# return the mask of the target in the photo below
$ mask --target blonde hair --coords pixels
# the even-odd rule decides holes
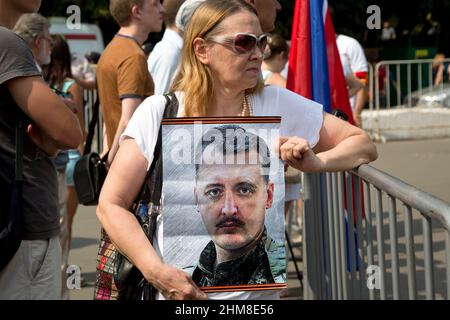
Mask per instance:
[[[207,106],[211,105],[214,100],[214,94],[215,90],[213,78],[210,69],[198,60],[194,50],[193,43],[196,38],[205,38],[217,34],[221,29],[219,25],[226,18],[244,10],[256,14],[255,9],[242,0],[206,0],[195,12],[184,35],[184,43],[182,53],[180,68],[174,80],[172,90],[184,92],[184,116],[191,117],[201,117],[207,115]],[[260,92],[265,87],[261,78],[255,87],[247,89],[248,93]]]
[[[117,23],[122,27],[128,25],[130,21],[131,12],[133,5],[137,5],[141,9],[145,0],[110,0],[109,10],[112,16]]]

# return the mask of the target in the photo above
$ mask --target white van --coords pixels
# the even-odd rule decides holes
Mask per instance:
[[[51,35],[60,34],[64,36],[68,43],[72,56],[77,57],[83,57],[88,52],[94,51],[101,54],[104,49],[104,43],[102,33],[98,26],[94,24],[81,23],[81,29],[69,29],[66,24],[66,17],[50,17],[49,21],[51,25],[49,30]]]

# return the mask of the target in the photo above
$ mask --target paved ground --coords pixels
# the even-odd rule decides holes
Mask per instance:
[[[379,155],[379,159],[372,164],[374,166],[398,178],[438,197],[450,203],[450,139],[442,139],[440,140],[406,141],[400,142],[389,142],[385,144],[377,144]]]
[[[389,142],[385,144],[378,144],[379,159],[372,165],[426,191],[450,203],[450,139],[437,140],[396,142]],[[100,228],[93,207],[85,207],[81,206],[75,219],[73,235],[73,248],[70,258],[70,263],[78,265],[82,268],[83,286],[80,290],[71,290],[71,299],[92,299],[93,293],[93,286],[95,279],[95,258],[98,245],[97,240]],[[292,264],[290,264],[288,282],[291,294],[297,298],[301,295],[300,287]],[[436,281],[442,290],[443,285],[439,278],[443,276],[444,269],[442,267],[436,275]],[[441,263],[443,250],[442,245],[436,258]],[[418,267],[424,263],[418,256]],[[443,234],[435,230],[438,238]],[[402,262],[401,266],[404,266],[404,258],[400,257]],[[420,242],[422,238],[418,237],[416,243]]]
[[[450,203],[450,139],[394,142],[378,146],[380,158],[372,165],[445,201]],[[433,223],[432,227],[433,247],[434,279],[434,285],[437,299],[446,299],[446,269],[445,234],[443,229],[438,223]],[[422,217],[416,212],[413,216],[413,228],[416,269],[416,285],[418,293],[418,298],[425,299],[425,267],[423,238]],[[397,207],[398,213],[398,225],[399,239],[400,295],[401,299],[407,299],[407,287],[408,275],[406,251],[406,241],[404,235],[404,219],[403,208]],[[392,279],[389,274],[387,280],[387,292],[392,292]],[[390,253],[389,241],[384,241],[385,252]],[[390,272],[390,254],[387,254],[387,271]],[[385,227],[385,239],[389,239],[387,227]],[[387,226],[389,222],[386,215],[383,223]]]

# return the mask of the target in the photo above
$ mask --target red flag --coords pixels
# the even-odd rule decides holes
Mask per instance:
[[[287,82],[287,88],[292,91],[297,93],[309,99],[312,99],[311,66],[311,59],[310,54],[311,50],[310,37],[310,22],[309,11],[310,13],[309,1],[297,1],[295,7],[293,23],[290,49],[289,64]]]
[[[330,111],[339,108],[348,115],[349,120],[353,125],[353,118],[347,88],[340,58],[336,43],[334,28],[332,22],[328,9],[327,1],[319,0],[296,0],[291,41],[291,49],[289,61],[289,68],[287,82],[287,88],[307,98],[315,100],[321,103],[328,101],[331,105],[324,105],[324,110]],[[320,90],[317,86],[322,86],[324,83],[314,83],[313,79],[319,79],[318,74],[328,77],[329,89]],[[324,24],[318,27],[317,22]],[[324,94],[329,96],[324,98]],[[323,45],[325,48],[322,52]],[[314,56],[311,52],[315,52]]]
[[[350,123],[354,124],[346,82],[344,75],[339,53],[337,48],[335,32],[329,11],[327,9],[327,13],[325,23],[325,36],[327,47],[327,52],[329,75],[330,91],[332,107],[333,110],[338,108],[347,114]]]

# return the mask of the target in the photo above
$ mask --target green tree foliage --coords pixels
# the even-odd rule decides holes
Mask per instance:
[[[410,34],[413,29],[420,30],[420,24],[426,21],[426,15],[430,12],[434,20],[440,22],[439,50],[450,54],[450,41],[450,20],[448,16],[450,9],[450,0],[413,0],[403,1],[381,0],[327,0],[332,10],[333,21],[336,31],[352,36],[363,42],[366,30],[366,22],[368,15],[366,11],[367,7],[374,4],[380,6],[383,21],[388,20],[393,21],[398,35],[405,33]],[[66,8],[70,5],[78,5],[81,9],[81,21],[98,24],[104,34],[104,40],[107,44],[117,31],[118,27],[109,13],[109,0],[42,0],[41,13],[46,16],[66,16]],[[290,40],[294,8],[296,0],[278,0],[283,8],[278,14],[275,32]],[[150,35],[149,40],[156,43],[161,37],[162,33]],[[426,33],[427,25],[422,31]]]
[[[414,29],[425,37],[429,27],[429,22],[427,22],[427,17],[430,13],[433,21],[437,21],[440,25],[440,29],[437,40],[438,51],[445,52],[450,56],[450,20],[448,17],[450,10],[450,0],[410,0],[406,1],[378,0],[327,0],[331,9],[333,22],[336,32],[346,34],[356,38],[364,44],[366,33],[367,35],[366,21],[369,16],[366,12],[369,5],[378,5],[381,10],[381,17],[382,21],[389,20],[394,26],[399,36],[409,37]],[[275,31],[283,36],[287,39],[290,39],[291,35],[292,22],[295,3],[299,0],[278,0],[283,8],[278,17]]]

